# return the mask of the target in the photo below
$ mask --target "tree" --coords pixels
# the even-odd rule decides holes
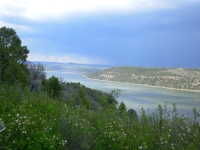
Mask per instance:
[[[138,119],[137,112],[133,109],[129,109],[128,112],[130,120],[133,121],[134,119],[137,120]]]
[[[111,94],[111,96],[115,98],[116,99],[117,99],[121,92],[121,90],[119,89],[114,89],[116,90],[112,90],[110,94]]]
[[[36,65],[29,63],[28,67],[29,73],[30,74],[29,77],[29,85],[31,92],[33,91],[35,92],[39,92],[41,88],[41,81],[45,79],[46,77],[46,73],[44,71],[45,69],[43,65],[39,63]]]
[[[80,87],[78,93],[79,91],[79,95],[82,101],[82,102],[87,109],[88,109],[92,106],[91,105],[87,97],[87,95],[85,89],[82,87]]]
[[[10,28],[3,27],[1,28],[0,29],[0,82],[3,82],[8,84],[21,83],[24,85],[28,83],[28,78],[27,59],[29,51],[26,46],[21,46],[21,42],[22,43],[20,39],[17,35],[14,29]]]
[[[122,100],[119,106],[119,109],[120,113],[124,113],[128,110],[127,109],[125,104]]]
[[[47,80],[48,79],[43,79],[41,83],[42,85],[42,90],[48,93],[50,97],[51,96],[53,98],[59,97],[61,93],[62,89],[62,87],[60,83],[58,78],[54,76],[52,76],[52,77]]]

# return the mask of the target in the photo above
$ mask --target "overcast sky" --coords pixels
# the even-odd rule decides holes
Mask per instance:
[[[31,51],[27,60],[59,62],[70,62],[88,64],[103,64],[117,66],[136,66],[159,67],[177,67],[200,68],[200,0],[0,0],[0,27],[4,26],[14,28],[25,46]]]

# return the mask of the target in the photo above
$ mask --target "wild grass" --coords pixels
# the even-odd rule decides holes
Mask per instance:
[[[200,128],[198,120],[200,115],[194,107],[193,112],[193,117],[179,115],[175,103],[172,111],[167,111],[167,104],[163,106],[159,105],[157,109],[153,112],[145,112],[143,107],[138,117],[135,115],[130,115],[130,113],[126,111],[119,111],[119,109],[105,106],[97,110],[89,110],[81,106],[71,106],[55,99],[50,99],[45,93],[36,94],[32,93],[27,89],[21,90],[16,87],[11,87],[0,85],[0,117],[6,128],[4,131],[0,132],[0,149],[56,149],[83,150],[87,149],[102,150],[120,150],[127,149],[132,150],[137,149],[142,150],[146,149],[151,150],[166,150],[181,149],[196,150],[200,149]]]

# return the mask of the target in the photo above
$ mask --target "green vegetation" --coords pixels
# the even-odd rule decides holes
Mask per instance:
[[[86,86],[79,84],[81,83],[69,83],[61,82],[62,88],[62,92],[60,96],[60,99],[68,104],[75,107],[76,106],[80,106],[84,104],[85,104],[86,107],[90,107],[89,108],[94,110],[98,109],[103,105],[111,105],[115,106],[117,103],[116,99],[111,95],[113,94],[109,94],[105,92],[89,88],[85,87]]]
[[[0,29],[0,82],[3,82],[9,84],[22,83],[20,84],[24,85],[28,83],[28,71],[26,61],[26,59],[28,56],[29,51],[26,46],[21,46],[21,41],[14,30],[10,28],[3,27],[1,28]]]
[[[111,149],[115,150],[128,149],[180,149],[200,149],[200,127],[198,121],[197,121],[200,116],[194,108],[194,117],[192,118],[178,115],[175,105],[173,111],[171,112],[166,111],[166,106],[162,107],[158,105],[158,109],[153,112],[148,114],[142,109],[139,119],[133,110],[126,110],[125,104],[121,103],[119,109],[111,106],[108,102],[100,108],[95,110],[89,109],[83,105],[71,105],[58,99],[52,99],[46,94],[41,92],[40,94],[30,92],[28,88],[24,90],[14,86],[0,85],[0,117],[6,128],[4,131],[0,132],[0,149],[81,149]]]
[[[150,68],[130,67],[113,67],[115,68],[106,69],[102,71],[95,73],[91,74],[87,74],[88,77],[92,79],[96,79],[109,81],[113,81],[126,83],[139,84],[162,87],[179,89],[194,90],[200,90],[200,70],[198,69],[192,69],[172,68]]]
[[[27,84],[18,77],[12,78],[13,84],[6,78],[4,72],[0,72],[1,77],[0,90],[0,122],[7,128],[0,133],[0,149],[4,150],[11,149],[39,149],[78,150],[103,150],[142,149],[159,149],[188,149],[196,150],[200,149],[200,132],[199,119],[200,115],[194,107],[193,112],[193,118],[184,116],[180,116],[177,112],[175,104],[172,112],[168,112],[166,106],[167,104],[163,107],[159,105],[155,111],[147,114],[142,107],[139,118],[135,110],[131,109],[127,110],[126,106],[122,101],[118,108],[116,98],[121,90],[114,90],[110,93],[106,93],[101,91],[91,89],[84,86],[79,83],[67,83],[53,76],[46,80],[44,69],[40,64],[36,65],[29,64],[27,67],[28,72],[26,80]],[[19,67],[18,71],[24,68],[20,61],[14,61],[15,65]],[[0,54],[5,50],[2,47]]]

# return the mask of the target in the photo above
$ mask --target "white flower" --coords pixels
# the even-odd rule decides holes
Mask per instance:
[[[142,146],[139,146],[139,149],[142,149]]]

